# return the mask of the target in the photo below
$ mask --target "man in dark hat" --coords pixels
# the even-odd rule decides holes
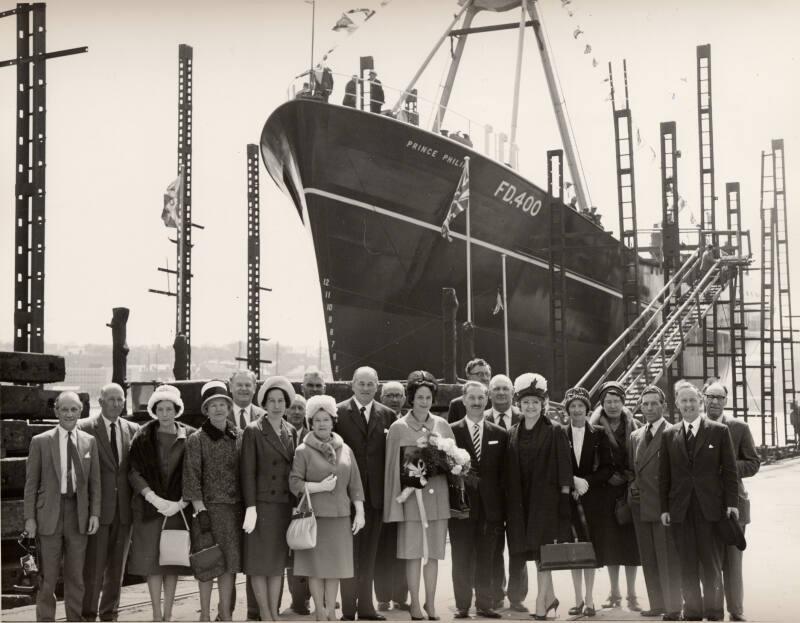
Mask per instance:
[[[370,110],[371,112],[380,114],[385,100],[384,90],[383,90],[381,81],[377,77],[375,70],[370,70],[369,74],[370,96]]]
[[[466,379],[479,382],[488,388],[489,383],[492,376],[490,364],[481,358],[476,358],[471,360],[466,364],[465,369]],[[463,418],[466,414],[466,409],[463,402],[463,395],[453,399],[449,404],[447,420],[451,424]],[[491,400],[486,406],[491,408]]]
[[[680,380],[675,385],[676,405],[683,419],[663,432],[660,459],[659,487],[662,525],[673,527],[680,559],[682,592],[684,601],[683,620],[722,620],[724,613],[722,574],[723,545],[713,525],[727,516],[739,519],[737,469],[729,428],[702,416],[703,401],[699,390],[688,381]],[[703,580],[701,593],[700,578],[702,573]]]
[[[754,476],[760,470],[760,460],[755,448],[752,434],[747,424],[723,413],[728,394],[727,389],[718,379],[710,379],[703,388],[703,394],[709,419],[727,426],[732,440],[737,469],[739,522],[744,534],[745,526],[750,520],[750,500],[741,479]],[[726,602],[731,621],[744,621],[743,604],[742,551],[734,545],[727,545],[724,550],[723,565],[723,581]]]
[[[662,415],[666,400],[663,392],[656,384],[644,388],[640,402],[641,412],[647,425],[632,432],[629,447],[629,463],[634,471],[634,480],[630,483],[631,508],[649,600],[649,610],[641,612],[645,616],[662,616],[663,620],[679,620],[682,606],[679,559],[672,532],[661,523],[660,512],[659,473],[659,451],[661,447],[663,432],[669,425]]]

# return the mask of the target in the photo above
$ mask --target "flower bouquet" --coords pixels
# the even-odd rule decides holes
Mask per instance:
[[[418,438],[416,445],[403,448],[400,459],[401,463],[401,484],[403,488],[397,499],[397,503],[403,503],[418,489],[424,489],[429,479],[434,476],[443,474],[447,476],[450,496],[451,516],[460,518],[469,515],[469,505],[466,494],[465,483],[475,484],[477,476],[471,468],[469,451],[457,446],[454,439],[442,437],[434,432]],[[434,493],[433,489],[429,489],[430,494]]]

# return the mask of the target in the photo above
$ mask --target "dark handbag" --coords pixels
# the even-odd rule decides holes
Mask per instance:
[[[192,553],[189,556],[189,563],[195,578],[200,581],[208,581],[218,577],[226,572],[226,564],[224,554],[210,531],[202,531],[195,522],[196,529],[193,535]]]
[[[538,570],[543,571],[573,569],[597,568],[598,564],[593,544],[587,541],[580,541],[573,525],[571,526],[574,542],[546,544],[541,546]],[[584,531],[588,537],[589,532],[583,508],[579,499],[576,504],[580,521]]]
[[[625,494],[616,500],[615,505],[615,517],[618,525],[622,526],[631,524],[633,520],[631,508],[626,496]]]

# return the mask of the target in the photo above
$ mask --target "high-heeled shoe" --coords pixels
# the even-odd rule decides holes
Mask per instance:
[[[427,619],[432,621],[436,621],[440,620],[440,617],[435,615],[431,616],[427,607],[427,603],[426,603],[422,606],[427,616]]]
[[[617,596],[609,595],[605,603],[602,604],[601,608],[619,608],[621,605],[621,596]]]
[[[596,616],[596,611],[594,606],[586,606],[583,611],[583,614],[588,617],[592,617]]]
[[[545,616],[546,618],[548,614],[551,609],[554,610],[554,616],[558,617],[557,616],[557,610],[560,604],[558,598],[555,598],[551,604],[546,608]]]
[[[569,615],[579,615],[583,613],[585,602],[582,600],[579,604],[569,609],[568,612]]]
[[[628,605],[628,609],[633,612],[639,612],[643,609],[639,606],[637,595],[625,597]]]

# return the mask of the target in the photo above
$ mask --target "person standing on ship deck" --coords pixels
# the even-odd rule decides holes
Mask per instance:
[[[384,103],[385,103],[385,96],[381,81],[378,79],[375,71],[371,70],[369,73],[370,97],[370,111],[374,113],[380,114]]]

